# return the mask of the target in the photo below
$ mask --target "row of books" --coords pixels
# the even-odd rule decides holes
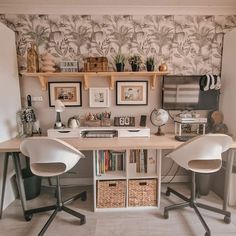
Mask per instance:
[[[125,152],[107,151],[109,150],[102,151],[104,150],[98,150],[100,151],[96,151],[96,157],[95,155],[96,163],[96,175],[98,176],[104,174],[108,171],[125,171]]]
[[[137,149],[135,150],[130,150],[130,156],[129,163],[136,163],[136,172],[139,173],[147,173],[148,166],[147,168],[148,162],[148,157],[147,150],[145,149]]]

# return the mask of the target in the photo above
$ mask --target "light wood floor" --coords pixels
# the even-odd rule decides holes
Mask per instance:
[[[92,188],[92,186],[80,188],[63,188],[63,195],[65,198],[84,189],[88,190],[88,199],[85,203],[78,200],[69,206],[87,216],[87,223],[83,226],[78,225],[78,221],[73,217],[64,212],[60,212],[50,226],[45,236],[123,236],[179,236],[181,235],[192,236],[204,235],[205,231],[197,217],[190,208],[170,212],[170,216],[168,220],[163,218],[163,207],[180,201],[173,196],[168,198],[164,194],[165,187],[164,185],[161,200],[161,205],[160,209],[152,210],[143,210],[95,213],[92,211],[93,207],[92,202]],[[32,236],[37,235],[40,230],[47,220],[51,213],[36,214],[30,222],[25,222],[22,216],[21,211],[20,201],[16,199],[4,212],[3,218],[0,222],[0,236]],[[201,211],[212,232],[212,236],[223,236],[227,235],[231,236],[236,235],[236,208],[230,208],[232,215],[231,225],[225,224],[221,215],[203,210]],[[45,188],[39,198],[27,202],[29,207],[37,207],[52,203],[54,201],[52,188]],[[200,201],[206,203],[211,203],[215,206],[221,207],[221,200],[212,192],[206,197],[201,197]],[[171,184],[175,189],[187,194],[189,193],[188,188],[185,184]]]

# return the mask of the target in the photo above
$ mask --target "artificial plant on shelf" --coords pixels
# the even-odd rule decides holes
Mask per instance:
[[[125,61],[125,56],[123,54],[119,53],[117,53],[114,57],[114,64],[115,62],[117,72],[122,72],[124,71]]]
[[[142,63],[141,57],[138,55],[134,55],[130,57],[129,57],[128,61],[131,66],[133,72],[134,71],[139,71],[141,63]]]
[[[147,71],[154,71],[155,67],[155,60],[153,56],[149,56],[151,57],[147,57],[146,61],[146,65]]]

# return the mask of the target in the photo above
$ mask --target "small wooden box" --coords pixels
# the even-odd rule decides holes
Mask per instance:
[[[130,207],[143,206],[157,206],[157,180],[155,179],[136,179],[132,180],[129,180],[129,186],[128,199],[128,203]]]
[[[112,180],[107,181],[101,180],[102,181],[97,181],[97,208],[120,208],[125,207],[126,197],[126,181],[124,180]]]
[[[87,72],[103,72],[108,71],[108,61],[106,57],[88,57],[90,58],[85,58],[84,61],[84,71]]]

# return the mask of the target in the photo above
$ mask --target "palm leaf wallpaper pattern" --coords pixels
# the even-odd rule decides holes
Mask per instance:
[[[145,16],[123,15],[112,16],[106,15],[103,16],[77,15],[10,15],[0,14],[0,20],[17,33],[16,42],[20,71],[24,71],[26,67],[26,62],[27,48],[30,42],[36,42],[40,55],[47,51],[55,57],[58,63],[62,60],[78,60],[80,65],[83,65],[83,58],[90,56],[108,56],[110,69],[115,67],[112,59],[116,53],[120,52],[124,54],[128,57],[132,54],[140,54],[143,60],[149,56],[155,56],[158,64],[165,62],[167,63],[171,74],[201,74],[210,73],[219,74],[221,63],[223,35],[236,26],[236,16],[200,16],[150,15]]]

